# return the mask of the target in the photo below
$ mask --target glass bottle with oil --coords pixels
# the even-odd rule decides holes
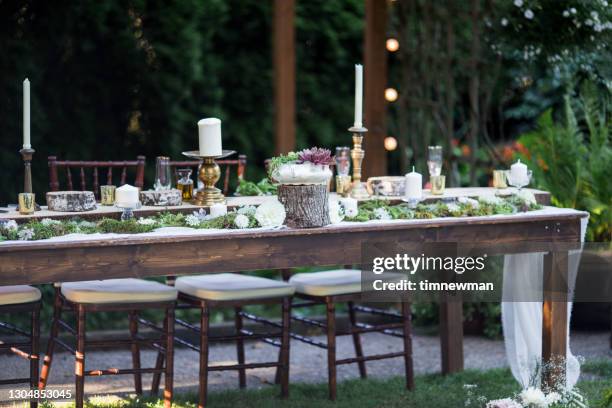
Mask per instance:
[[[193,197],[193,193],[194,183],[191,178],[192,170],[188,168],[184,169],[177,169],[176,172],[178,177],[177,184],[177,189],[181,191],[182,195],[182,201],[190,201]]]

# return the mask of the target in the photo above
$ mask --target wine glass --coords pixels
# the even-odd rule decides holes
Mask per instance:
[[[350,169],[350,147],[336,147],[335,161],[336,165],[336,170],[339,176],[345,176],[349,175]]]
[[[428,146],[428,158],[427,163],[430,177],[433,176],[441,176],[442,162],[443,159],[442,154],[442,146]]]
[[[169,157],[161,156],[156,158],[156,167],[154,189],[156,191],[164,190],[168,190],[172,188],[172,181],[170,161]]]

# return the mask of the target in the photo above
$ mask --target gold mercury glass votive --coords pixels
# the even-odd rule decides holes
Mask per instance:
[[[336,193],[345,197],[348,195],[351,185],[351,176],[349,175],[337,175],[336,178]]]
[[[19,212],[24,215],[31,214],[35,212],[35,193],[20,193],[18,196]]]
[[[111,206],[114,205],[115,201],[115,194],[116,186],[112,185],[103,185],[99,187],[101,192],[100,201],[101,205],[107,206]]]
[[[442,195],[444,194],[445,186],[445,177],[444,175],[440,175],[438,176],[432,176],[430,177],[431,187],[431,193],[434,195]]]
[[[497,189],[504,189],[508,187],[507,184],[507,177],[506,170],[494,170],[493,173],[493,187]]]

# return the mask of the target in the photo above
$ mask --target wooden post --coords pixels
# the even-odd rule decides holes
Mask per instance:
[[[386,47],[387,15],[387,0],[365,0],[365,15],[366,19],[364,49],[365,103],[365,121],[364,125],[369,131],[365,141],[365,156],[363,169],[365,177],[387,175],[387,158],[384,146],[384,138],[386,134],[385,118],[386,114],[386,102],[384,98],[384,93],[387,83],[387,54]]]
[[[274,0],[274,46],[274,75],[275,97],[275,154],[284,153],[295,150],[296,144],[296,126],[295,122],[296,102],[295,31],[294,22],[295,18],[295,0]]]
[[[543,307],[542,342],[543,385],[545,389],[554,389],[555,382],[565,377],[565,370],[567,347],[568,325],[568,251],[552,252],[545,255],[544,260],[544,300]]]

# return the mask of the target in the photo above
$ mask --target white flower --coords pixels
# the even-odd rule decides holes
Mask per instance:
[[[286,215],[285,207],[277,199],[273,200],[267,201],[257,207],[255,214],[255,218],[262,227],[277,227],[283,225]]]
[[[460,207],[455,203],[451,202],[446,204],[447,209],[451,212],[456,212],[460,211]]]
[[[382,208],[376,208],[374,211],[374,215],[377,219],[382,220],[391,220],[392,218],[388,211],[384,208],[380,207]]]
[[[523,408],[523,406],[519,403],[509,398],[504,399],[494,400],[493,400],[487,403],[486,408]]]
[[[239,214],[235,217],[234,222],[235,226],[240,229],[248,228],[250,222],[248,216],[243,214]]]
[[[505,27],[506,26],[508,25],[508,19],[504,18],[502,18],[501,23],[501,25]]]
[[[199,226],[202,220],[201,220],[195,213],[191,215],[187,215],[185,218],[185,222],[188,226],[192,227],[196,227]]]
[[[587,19],[585,22],[585,23],[587,26],[591,26],[593,25],[593,21],[591,19]]]
[[[331,223],[334,224],[340,223],[344,218],[345,214],[344,213],[343,205],[342,207],[338,201],[339,200],[331,199],[329,201],[329,215]]]
[[[569,17],[570,16],[570,12],[568,10],[564,10],[563,12],[563,16],[565,17]]]
[[[201,208],[197,211],[193,211],[193,216],[198,218],[200,222],[211,218],[209,214],[208,216],[206,212],[203,208]]]
[[[152,225],[156,224],[156,221],[154,219],[150,218],[142,218],[142,217],[138,219],[137,223],[141,225]]]
[[[552,405],[559,402],[561,400],[561,396],[559,393],[555,392],[550,392],[546,397],[546,401],[547,405]]]
[[[33,229],[29,228],[25,228],[18,232],[18,239],[21,240],[27,241],[32,239],[34,235],[34,233]]]
[[[539,389],[533,387],[529,387],[520,393],[520,398],[523,404],[524,405],[529,407],[546,408],[548,405],[546,399],[546,397],[543,392]]]
[[[477,200],[467,197],[460,197],[456,200],[460,203],[463,204],[471,205],[470,206],[475,209],[479,207],[479,204]]]
[[[592,18],[595,20],[599,19],[597,18],[599,17],[597,12],[595,11],[593,11],[590,13]]]
[[[571,14],[576,14],[577,12],[577,10],[576,9],[572,7],[570,10]]]
[[[523,0],[514,0],[514,5],[517,7],[522,7],[523,3]]]
[[[515,195],[521,200],[521,201],[527,205],[536,205],[537,203],[535,196],[532,192],[524,190],[521,190],[520,192]]]
[[[254,215],[256,211],[256,207],[252,205],[246,205],[241,207],[237,210],[238,215],[239,214],[250,215]]]
[[[46,226],[57,225],[62,223],[58,220],[56,220],[48,218],[44,218],[40,221],[42,225]]]
[[[502,204],[503,200],[497,196],[493,194],[486,194],[478,197],[478,201],[479,201],[485,204],[496,205]]]
[[[533,11],[530,9],[526,9],[524,13],[525,18],[529,19],[529,20],[533,19],[534,15]]]
[[[18,225],[15,220],[10,220],[6,221],[2,224],[1,225],[4,229],[9,230],[16,230],[18,229]]]

